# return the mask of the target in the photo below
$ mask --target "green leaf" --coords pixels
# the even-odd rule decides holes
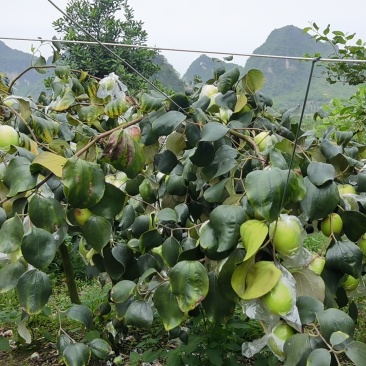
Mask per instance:
[[[206,269],[199,261],[183,261],[176,264],[172,269],[170,273],[170,281],[172,293],[177,297],[178,304],[182,312],[187,312],[195,308],[207,296],[209,284],[208,275]]]
[[[217,238],[216,234],[213,227],[209,221],[200,227],[200,233],[199,244],[207,256],[207,253],[211,253],[216,252],[219,244]]]
[[[86,222],[81,227],[82,232],[84,237],[89,245],[93,247],[96,251],[100,252],[109,242],[111,238],[112,234],[112,226],[110,222],[106,218],[99,216],[94,215],[87,219]]]
[[[153,229],[143,233],[139,239],[139,247],[142,253],[144,254],[146,253],[155,247],[157,247],[161,245],[163,241],[163,238],[159,231],[155,229]]]
[[[169,282],[164,283],[155,290],[153,298],[154,305],[158,312],[160,316],[166,331],[169,331],[178,326],[179,326],[184,319],[184,313],[180,309],[176,298],[173,294]]]
[[[177,222],[177,215],[175,211],[173,209],[169,208],[165,208],[157,212],[156,216],[157,220],[161,225],[165,225],[168,223],[173,223]]]
[[[30,173],[30,164],[29,160],[23,157],[16,157],[11,159],[3,175],[3,179],[4,183],[10,190],[6,197],[12,197],[16,195],[21,192],[24,192],[30,189],[34,188],[37,182],[37,176]],[[21,179],[18,178],[21,177]]]
[[[227,194],[225,194],[225,188],[226,184],[229,180],[229,178],[226,178],[208,188],[204,193],[203,196],[206,201],[210,203],[222,203],[227,196]]]
[[[311,352],[307,360],[306,366],[330,366],[331,364],[331,355],[329,351],[323,348],[319,348],[321,349],[316,349]]]
[[[57,65],[54,72],[55,72],[55,75],[61,79],[67,79],[71,74],[71,70],[70,66],[66,65],[66,66]],[[59,51],[61,49],[60,47]]]
[[[38,269],[44,269],[48,267],[52,262],[56,254],[58,246],[58,243],[53,235],[47,231],[41,228],[38,228],[34,226],[31,230],[23,236],[21,247],[22,253],[26,261]]]
[[[131,303],[127,310],[124,318],[126,325],[134,326],[140,328],[147,329],[151,327],[153,320],[153,312],[151,306],[147,302],[138,300]]]
[[[102,197],[96,205],[89,208],[95,214],[103,217],[107,219],[114,219],[117,214],[121,211],[125,203],[125,199],[126,195],[122,190],[109,183],[105,183],[105,189],[104,193]]]
[[[346,346],[352,342],[353,340],[349,335],[340,331],[333,332],[330,338],[330,343],[334,349],[338,351],[343,350],[344,350]]]
[[[73,343],[66,346],[66,347],[63,352],[62,359],[66,366],[87,366],[89,363],[91,356],[91,350],[85,344],[81,343]]]
[[[0,252],[5,253],[10,253],[16,250],[20,247],[24,233],[23,224],[19,216],[15,215],[14,217],[9,219],[4,222],[0,229]]]
[[[293,275],[296,280],[296,288],[298,296],[309,296],[319,300],[319,301],[324,302],[325,294],[325,287],[324,280],[320,276],[316,274],[312,271],[308,269],[301,269],[293,272]]]
[[[152,129],[154,133],[158,136],[166,136],[172,133],[174,129],[178,127],[186,118],[186,115],[180,112],[176,111],[170,111],[166,113],[154,120],[152,124]]]
[[[141,108],[143,112],[147,113],[153,110],[159,110],[163,105],[164,98],[156,97],[154,97],[147,93],[143,93],[141,97]]]
[[[45,58],[43,56],[39,56],[34,63],[33,66],[36,67],[36,71],[39,73],[44,74],[48,71],[47,70],[42,68],[44,65],[45,67],[47,63]]]
[[[218,78],[218,83],[217,88],[218,86],[218,91],[224,94],[230,90],[238,80],[240,75],[240,73],[239,69],[235,67],[231,70],[227,71]]]
[[[92,341],[88,343],[88,347],[89,347],[94,355],[100,359],[107,360],[111,354],[112,353],[112,349],[110,345],[104,340],[100,338],[97,338],[92,340]]]
[[[40,171],[39,166],[43,167],[47,169],[57,176],[59,178],[63,177],[62,176],[62,170],[65,164],[65,163],[69,160],[64,157],[50,152],[44,151],[35,157],[30,167],[31,172],[36,173],[39,169]]]
[[[362,235],[366,232],[366,216],[360,212],[356,211],[342,211],[341,216],[343,222],[343,226],[344,232],[348,239],[354,242],[358,241]]]
[[[325,157],[328,161],[330,161],[339,154],[342,154],[342,147],[337,145],[335,145],[330,141],[326,139],[323,139],[320,146],[321,152]]]
[[[66,312],[66,314],[69,318],[79,322],[83,324],[87,329],[91,329],[93,326],[93,315],[91,311],[87,306],[83,305],[76,304],[69,308]]]
[[[306,189],[306,193],[304,198],[300,203],[301,207],[304,212],[309,218],[311,220],[321,219],[331,213],[332,213],[339,203],[340,198],[338,189],[336,184],[333,182],[325,184],[320,187],[318,187],[312,183],[308,177],[304,177],[304,184]]]
[[[248,72],[242,79],[241,81],[242,87],[245,91],[246,92],[250,94],[254,94],[254,93],[262,88],[265,82],[265,77],[262,71],[256,69],[252,69],[248,71]]]
[[[345,351],[346,354],[349,358],[355,365],[356,366],[363,366],[365,362],[366,356],[366,344],[362,342],[358,341],[355,341],[348,345],[348,346]]]
[[[181,246],[177,239],[176,239],[172,236],[168,238],[167,238],[162,245],[162,256],[164,261],[169,267],[173,267],[176,263],[178,259],[179,255],[181,251]]]
[[[309,179],[314,185],[318,186],[322,186],[323,184],[332,182],[335,178],[336,172],[334,168],[331,164],[329,164],[318,162],[311,162],[308,166],[307,171],[307,175]]]
[[[29,317],[28,315],[27,315],[23,317],[23,318],[18,324],[17,330],[19,335],[24,339],[27,344],[30,344],[32,340],[32,336],[26,326],[28,324],[26,323]]]
[[[217,236],[218,245],[217,252],[225,252],[234,248],[237,244],[240,237],[240,226],[244,223],[245,219],[245,212],[241,207],[228,205],[220,205],[212,211],[209,217],[210,218],[210,222]]]
[[[154,164],[157,170],[165,174],[168,174],[174,169],[178,162],[176,155],[171,151],[169,150],[165,150],[160,153],[155,155],[154,160]]]
[[[105,189],[104,172],[98,164],[75,158],[70,158],[63,167],[63,173],[64,193],[70,205],[76,208],[86,208],[94,206],[103,197]]]
[[[322,302],[315,298],[311,296],[302,295],[298,297],[296,305],[298,309],[301,322],[301,324],[310,324],[314,322],[316,318],[316,313],[324,310],[324,305]]]
[[[248,260],[256,254],[260,248],[268,234],[268,227],[265,222],[257,220],[249,220],[245,222],[240,226],[240,234],[244,248],[246,249],[246,255],[244,261]]]
[[[269,222],[271,222],[277,219],[282,209],[281,205],[283,196],[285,192],[285,187],[288,175],[288,170],[281,170],[277,168],[273,168],[269,170],[259,170],[251,172],[247,175],[245,182],[245,186],[248,199],[251,204],[256,211]],[[290,174],[284,202],[285,206],[288,203],[297,199],[296,192],[298,188],[295,174],[292,170]]]
[[[225,127],[225,126],[218,122],[210,122],[206,124],[205,124],[202,129],[201,141],[212,141],[210,142],[216,141],[224,137],[229,130],[229,128]]]
[[[229,172],[229,171],[237,166],[237,163],[235,159],[238,154],[237,150],[227,145],[222,145],[216,152],[214,160],[211,166],[207,168],[214,173],[212,178],[216,178]]]
[[[284,352],[286,356],[286,361],[284,365],[285,366],[305,365],[308,356],[314,348],[314,344],[316,340],[312,338],[306,333],[299,333],[292,336],[285,342],[284,347]]]
[[[123,280],[121,281],[120,281],[112,287],[110,294],[111,300],[116,303],[121,303],[126,301],[131,295],[136,286],[136,283],[132,281],[128,280]]]
[[[337,331],[340,331],[347,334],[353,339],[355,328],[355,324],[351,317],[342,311],[334,308],[330,308],[323,311],[317,313],[316,316],[320,326],[322,334],[327,341],[330,341],[331,334]]]
[[[226,298],[221,291],[218,281],[218,277],[216,273],[210,271],[209,275],[209,290],[207,295],[202,303],[206,315],[209,321],[217,324],[221,324],[230,319],[233,314],[235,309],[236,303],[235,301],[231,301]]]
[[[34,225],[47,231],[53,233],[65,222],[66,218],[66,214],[65,209],[59,201],[51,197],[44,197],[38,194],[32,196],[29,202],[28,211],[29,217]]]
[[[222,293],[228,300],[232,301],[237,302],[238,296],[233,289],[232,284],[232,277],[234,272],[238,265],[242,264],[245,254],[244,249],[239,249],[239,248],[232,252],[225,262],[222,267],[219,273],[218,280],[218,285]]]
[[[199,167],[209,166],[213,161],[215,157],[215,151],[214,147],[211,142],[205,141],[202,141],[198,142],[197,147],[192,151],[194,151],[193,155],[190,156],[190,160],[191,160],[193,164]]]
[[[94,263],[98,268],[96,261],[99,261],[101,266],[98,272],[107,272],[110,277],[113,281],[117,281],[121,279],[126,270],[126,267],[124,263],[121,263],[120,256],[124,254],[123,252],[126,252],[124,249],[127,249],[127,246],[119,244],[115,247],[111,248],[110,246],[106,246],[101,252],[102,257],[98,254],[94,254],[92,258]],[[128,256],[122,260],[128,261],[126,259],[132,260],[132,265],[133,261],[133,257],[132,259],[127,251]],[[117,252],[115,248],[119,249]]]
[[[348,241],[342,241],[340,242],[336,242],[333,246],[329,248],[326,254],[326,267],[329,268],[340,271],[342,273],[346,273],[356,278],[360,277],[362,269],[363,254],[361,250],[355,243]]]
[[[121,218],[119,226],[120,226],[121,230],[123,230],[129,228],[133,223],[135,221],[136,215],[135,211],[131,205],[126,205],[122,210],[120,216]]]
[[[11,262],[3,266],[0,270],[0,293],[4,293],[11,290],[17,286],[18,281],[21,276],[26,270],[25,264],[20,261],[16,261],[18,262]]]
[[[19,279],[16,289],[19,302],[20,306],[29,314],[31,315],[40,313],[51,295],[52,291],[52,284],[49,278],[45,273],[40,271],[36,269],[31,269],[24,273]]]

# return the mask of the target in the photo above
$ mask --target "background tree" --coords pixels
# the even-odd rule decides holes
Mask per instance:
[[[54,29],[62,35],[64,40],[93,41],[82,29],[86,31],[101,42],[122,43],[133,45],[145,45],[147,38],[147,33],[143,28],[143,22],[134,20],[134,11],[128,4],[127,0],[96,0],[91,3],[85,0],[71,0],[68,4],[65,11],[68,16],[62,17],[53,22]],[[107,53],[105,49],[99,46],[75,44],[64,45],[63,57],[73,67],[84,70],[98,77],[102,78],[107,75],[113,70],[130,89],[137,90],[145,86],[144,80],[140,78],[118,59]],[[114,51],[123,59],[148,79],[158,71],[158,67],[152,61],[158,52],[152,50],[115,47]],[[117,19],[117,13],[121,13],[125,20]],[[79,24],[80,28],[75,25],[68,17],[75,21]]]
[[[310,27],[304,29],[304,31],[311,35],[318,42],[328,42],[332,47],[334,52],[329,55],[324,55],[316,54],[315,56],[327,57],[337,59],[343,59],[366,60],[366,53],[365,44],[360,38],[354,43],[356,33],[350,34],[339,31],[331,31],[329,24],[322,32],[317,24],[313,22]],[[330,84],[341,82],[351,85],[358,85],[366,82],[366,64],[362,63],[347,63],[335,62],[325,64],[327,80]]]

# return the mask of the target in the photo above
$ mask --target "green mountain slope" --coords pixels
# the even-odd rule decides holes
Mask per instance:
[[[5,73],[10,80],[12,80],[17,77],[20,73],[32,65],[32,55],[27,53],[10,48],[4,43],[0,41],[0,72]],[[40,91],[44,89],[42,81],[48,74],[41,74],[34,70],[30,70],[22,76],[16,83],[13,92],[15,94],[23,96],[31,95],[38,97]]]
[[[303,102],[311,68],[311,61],[301,61],[289,59],[283,59],[250,57],[247,61],[245,67],[245,72],[251,69],[259,69],[265,74],[266,82],[262,91],[272,97],[276,104],[286,107]],[[334,52],[330,44],[318,43],[299,28],[289,25],[272,31],[263,45],[254,50],[254,54],[302,57],[305,53],[312,54],[320,53],[325,58]],[[315,66],[309,92],[307,109],[311,111],[316,109],[322,104],[333,98],[348,98],[356,89],[352,87],[340,84],[329,85],[322,74],[324,68],[321,63],[317,63]]]
[[[213,71],[216,67],[220,66],[224,66],[227,71],[237,67],[243,74],[244,70],[243,66],[238,65],[234,63],[225,62],[214,58],[209,57],[203,54],[193,61],[182,78],[185,83],[189,83],[193,81],[196,76],[198,76],[205,82],[213,77]]]
[[[6,74],[11,81],[32,64],[32,55],[27,53],[16,50],[10,48],[0,41],[0,73],[2,72]],[[14,93],[22,96],[26,96],[30,95],[37,99],[40,92],[45,89],[42,81],[52,73],[40,74],[34,70],[30,70],[17,81],[14,91]],[[176,91],[183,92],[184,90],[184,85],[175,69],[169,64],[164,56],[158,55],[154,61],[157,64],[162,68],[154,77],[153,80],[158,80],[165,88]]]

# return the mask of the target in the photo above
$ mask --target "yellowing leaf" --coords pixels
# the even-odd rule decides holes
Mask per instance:
[[[237,267],[232,276],[232,287],[239,297],[245,300],[256,299],[268,293],[276,284],[280,278],[282,273],[274,264],[273,262],[263,261],[257,262],[251,265],[252,261],[246,261]]]
[[[36,156],[31,165],[32,170],[37,164],[38,164],[49,170],[58,177],[61,178],[62,176],[62,170],[64,165],[67,161],[67,159],[59,155],[49,152],[44,152]]]
[[[234,113],[237,113],[241,111],[247,103],[247,99],[246,95],[242,94],[238,94],[240,95],[238,96],[234,111]]]
[[[268,233],[268,227],[265,222],[257,220],[248,220],[241,225],[240,230],[240,234],[244,248],[246,249],[246,255],[243,261],[246,261],[255,255],[263,243]]]

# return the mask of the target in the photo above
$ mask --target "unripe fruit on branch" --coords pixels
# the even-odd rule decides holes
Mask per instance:
[[[13,127],[6,125],[0,125],[0,148],[6,147],[10,145],[13,145],[18,146],[19,144],[19,136],[17,132]]]
[[[357,244],[363,253],[365,257],[366,255],[366,234],[365,234],[358,240]]]
[[[356,190],[355,189],[352,185],[348,184],[344,184],[342,185],[338,185],[338,190],[340,195],[349,194],[356,194]]]
[[[74,215],[76,222],[80,225],[84,225],[84,224],[93,214],[90,210],[86,208],[82,209],[78,208],[75,208],[74,211]]]
[[[294,299],[292,290],[288,284],[281,278],[277,283],[273,288],[273,289],[263,296],[262,299],[263,303],[268,310],[275,314],[280,315],[285,315],[290,312],[292,308],[294,303]]]
[[[331,213],[331,214],[324,218],[321,222],[321,230],[324,235],[328,237],[332,235],[333,234],[340,234],[342,231],[343,227],[343,223],[342,219],[339,214],[335,213]]]
[[[269,131],[263,131],[254,137],[254,142],[257,144],[260,151],[263,151],[267,149],[271,146],[273,145],[273,141]]]
[[[269,227],[269,236],[271,239],[276,251],[280,254],[287,257],[295,255],[299,249],[302,243],[303,239],[303,229],[297,218],[298,217],[286,215],[281,215],[277,222],[272,222]]]
[[[355,290],[358,286],[361,280],[359,279],[361,278],[354,278],[353,276],[349,275],[348,275],[345,282],[343,284],[344,289],[347,291],[351,291]]]
[[[211,84],[212,85],[206,85],[208,84],[204,85],[203,86],[200,93],[199,98],[201,98],[205,96],[209,98],[215,94],[219,93],[218,92],[218,88],[215,86]]]
[[[284,342],[297,332],[291,327],[287,324],[281,321],[274,327],[272,331],[272,335],[269,339],[268,344],[273,353],[282,359],[286,356],[285,355],[283,351]]]
[[[314,257],[313,258],[312,262],[309,265],[309,269],[313,272],[319,275],[321,274],[324,268],[325,264],[325,258],[316,254],[312,256]]]

